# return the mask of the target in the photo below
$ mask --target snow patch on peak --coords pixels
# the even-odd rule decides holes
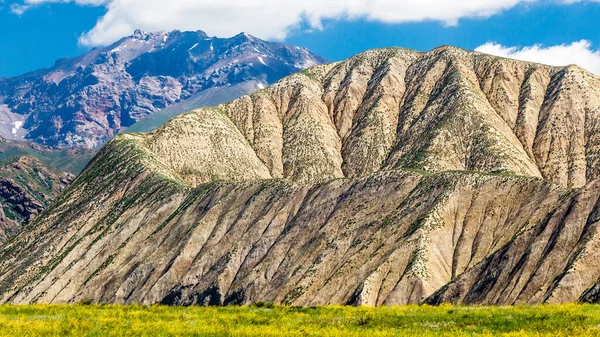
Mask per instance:
[[[257,56],[258,60],[264,65],[267,66],[267,65],[261,56]]]
[[[125,45],[119,46],[111,50],[111,53],[116,52],[118,52],[125,48],[127,48],[127,44],[123,44]]]
[[[22,126],[23,125],[23,121],[16,121],[12,123],[13,125],[12,129],[11,131],[14,136],[17,136],[17,133]]]
[[[189,51],[193,50],[195,48],[200,44],[198,43],[194,44],[190,49],[189,47]]]
[[[310,68],[319,64],[319,63],[315,61],[312,59],[306,59],[308,60],[304,60],[304,62],[300,63],[296,63],[295,62],[294,67],[300,69],[305,69]]]
[[[264,84],[260,83],[257,84],[257,85],[259,89],[264,89],[265,88]]]

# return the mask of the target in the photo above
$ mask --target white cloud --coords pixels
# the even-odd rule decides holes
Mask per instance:
[[[24,0],[25,4],[32,5],[51,2],[73,2],[90,5],[101,5],[107,7],[107,13],[99,20],[94,28],[81,37],[80,42],[85,45],[106,45],[138,28],[149,31],[178,29],[185,30],[203,29],[210,35],[231,36],[245,30],[261,38],[272,39],[284,39],[288,33],[305,21],[311,28],[320,29],[323,19],[353,19],[358,18],[387,23],[397,23],[430,20],[438,21],[448,25],[455,25],[460,18],[475,17],[487,17],[513,7],[521,3],[532,2],[537,0],[301,0],[297,1],[279,0],[145,0]]]
[[[29,7],[29,5],[25,5],[14,3],[12,5],[11,3],[10,9],[12,13],[20,16],[26,12]]]
[[[494,42],[489,42],[476,48],[475,50],[481,52],[498,56],[540,63],[557,66],[563,66],[571,64],[575,64],[596,74],[600,75],[600,50],[594,50],[590,41],[583,40],[568,44],[564,44],[552,46],[544,46],[537,44],[532,46],[520,47],[511,47],[503,46]]]
[[[600,2],[600,0],[561,0],[560,2],[564,4],[572,4],[586,2]]]
[[[96,6],[103,5],[109,2],[111,0],[25,0],[24,3],[30,5],[37,5],[47,3],[76,3],[80,5],[92,5]]]

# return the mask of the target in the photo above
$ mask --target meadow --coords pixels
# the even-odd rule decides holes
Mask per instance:
[[[0,306],[0,336],[556,336],[600,336],[600,306],[571,304],[556,306],[472,307],[443,305],[435,307],[425,306],[382,307],[378,308],[336,306],[316,308],[282,307],[265,304],[245,307],[190,307],[91,305],[62,305]]]

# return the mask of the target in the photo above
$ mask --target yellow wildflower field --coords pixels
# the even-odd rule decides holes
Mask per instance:
[[[260,304],[255,306],[235,307],[193,307],[94,305],[54,305],[0,306],[0,336],[554,336],[600,336],[600,305],[560,305],[497,307],[440,306],[362,307],[335,306],[312,308],[288,307]]]

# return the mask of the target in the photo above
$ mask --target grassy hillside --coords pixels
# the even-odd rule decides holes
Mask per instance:
[[[149,132],[158,128],[172,118],[180,114],[200,107],[208,106],[212,106],[228,102],[242,96],[256,91],[260,89],[259,82],[253,81],[248,81],[243,83],[230,86],[211,88],[204,90],[181,102],[172,105],[164,109],[146,116],[125,130],[124,132]]]
[[[551,336],[555,337],[580,335],[593,336],[600,335],[600,306],[590,305],[536,306],[526,307],[459,307],[446,305],[437,307],[417,306],[371,308],[363,307],[325,307],[317,308],[275,307],[268,305],[260,305],[249,307],[195,307],[135,306],[36,305],[32,306],[0,306],[0,336],[138,336],[343,336]]]
[[[29,142],[19,141],[13,141],[0,138],[0,163],[9,162],[17,157],[28,156],[36,158],[46,165],[62,172],[67,172],[77,174],[81,172],[94,155],[96,151],[81,149],[66,149],[52,148]]]

